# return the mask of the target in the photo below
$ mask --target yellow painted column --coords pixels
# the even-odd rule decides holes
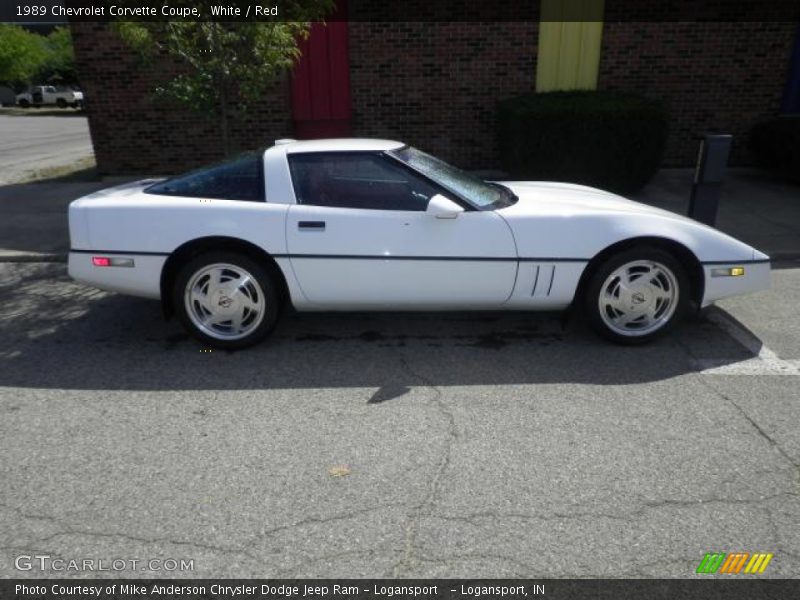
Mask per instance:
[[[536,90],[540,92],[560,90],[596,90],[599,66],[603,25],[603,0],[541,0],[541,18],[539,33],[536,81]]]

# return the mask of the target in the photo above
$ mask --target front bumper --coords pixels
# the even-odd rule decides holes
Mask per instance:
[[[715,301],[727,297],[746,294],[769,289],[771,277],[771,266],[769,260],[722,263],[704,263],[703,267],[705,282],[705,289],[701,305],[705,307]],[[744,268],[744,274],[737,276],[725,275],[724,273],[738,267]]]

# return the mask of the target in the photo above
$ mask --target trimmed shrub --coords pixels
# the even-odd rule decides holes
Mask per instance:
[[[757,123],[750,131],[748,143],[749,148],[759,166],[777,171],[787,178],[794,181],[800,181],[800,115],[788,115],[778,117]]]
[[[582,91],[578,92],[553,92],[529,94],[502,101],[498,107],[498,143],[502,168],[515,179],[561,181],[588,185],[620,193],[628,193],[638,190],[652,177],[659,166],[664,152],[668,130],[668,117],[662,103],[638,96],[609,92]]]

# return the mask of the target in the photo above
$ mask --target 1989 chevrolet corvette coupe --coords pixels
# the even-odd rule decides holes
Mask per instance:
[[[210,346],[241,349],[262,340],[275,327],[280,307],[289,301],[297,310],[561,310],[573,306],[581,309],[594,329],[612,341],[641,344],[668,330],[692,307],[702,307],[724,297],[766,289],[770,278],[769,257],[745,244],[693,220],[585,186],[544,182],[487,182],[400,142],[364,139],[302,141],[280,140],[264,151],[166,180],[145,180],[104,190],[73,201],[69,210],[70,237],[69,272],[73,278],[99,288],[161,300],[167,314],[176,313],[189,331]]]

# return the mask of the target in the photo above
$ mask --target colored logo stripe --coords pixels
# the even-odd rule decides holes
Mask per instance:
[[[738,573],[744,567],[745,561],[749,558],[750,554],[748,553],[730,553],[721,568],[719,573]]]
[[[725,558],[726,554],[724,553],[706,553],[696,571],[698,573],[716,573]]]
[[[753,555],[744,572],[747,573],[763,573],[769,563],[774,555],[771,553],[757,553]]]
[[[700,564],[696,569],[696,573],[713,574],[718,572],[721,574],[738,574],[743,571],[746,574],[759,574],[764,572],[767,566],[774,556],[772,553],[756,553],[752,554],[745,552],[730,553],[730,554],[720,552],[718,553],[706,553]]]

